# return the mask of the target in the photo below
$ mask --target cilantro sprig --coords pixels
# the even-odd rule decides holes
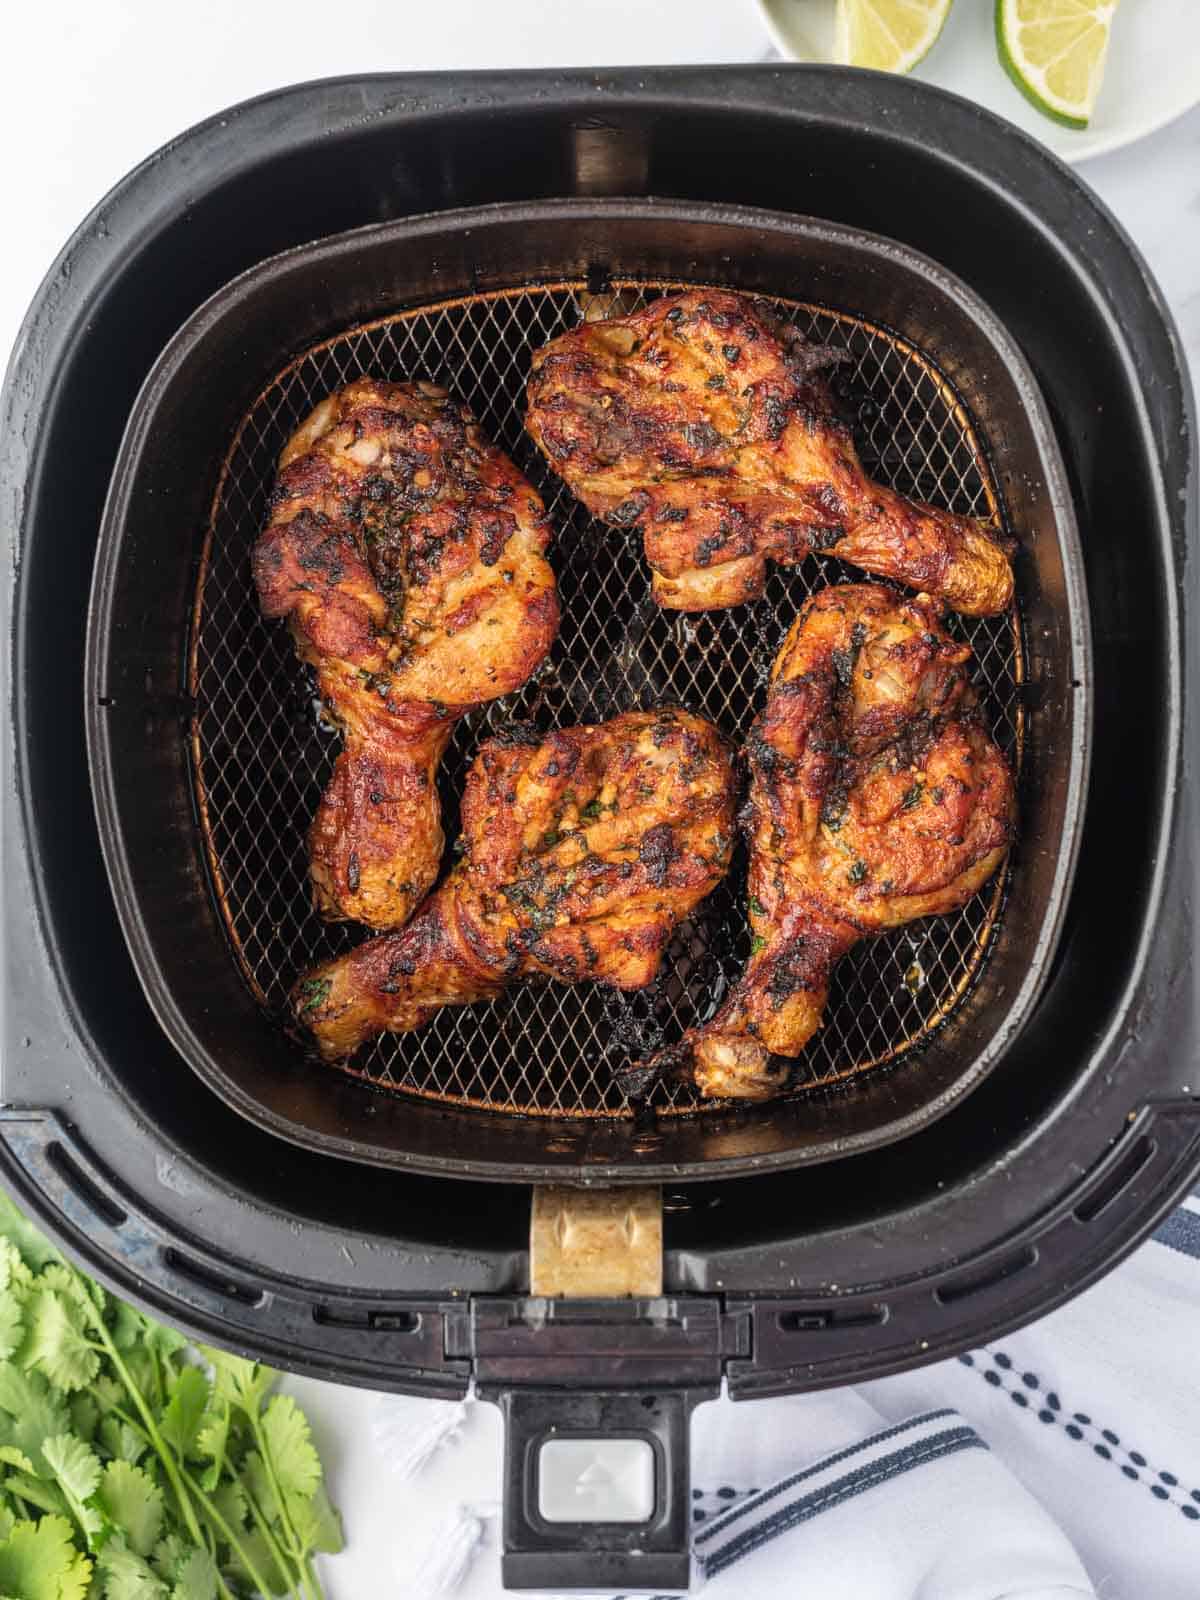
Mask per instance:
[[[245,1600],[254,1595],[324,1600],[313,1556],[342,1549],[341,1523],[323,1488],[321,1464],[304,1414],[290,1396],[272,1392],[278,1374],[263,1365],[198,1345],[201,1367],[181,1336],[112,1297],[66,1261],[0,1192],[0,1596],[5,1600]]]

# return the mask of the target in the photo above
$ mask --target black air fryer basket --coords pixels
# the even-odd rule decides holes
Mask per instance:
[[[351,79],[286,91],[197,129],[129,178],[78,232],[32,310],[5,387],[4,504],[15,542],[6,876],[9,985],[0,1159],[21,1201],[112,1286],[206,1337],[326,1377],[452,1396],[473,1381],[507,1412],[506,1580],[515,1585],[672,1587],[686,1582],[686,1418],[725,1378],[735,1398],[849,1381],[941,1356],[1029,1318],[1086,1284],[1141,1239],[1195,1171],[1200,1130],[1191,936],[1195,635],[1195,445],[1186,376],[1170,321],[1133,248],[1077,179],[1013,129],[938,91],[830,68]],[[710,1008],[747,953],[736,874],[677,936],[658,986],[636,997],[545,987],[437,1019],[425,1032],[367,1047],[344,1074],[306,1062],[277,1020],[295,971],[353,938],[308,913],[302,835],[333,754],[308,714],[287,636],[260,621],[246,570],[278,451],[290,428],[327,390],[361,371],[446,380],[547,494],[565,621],[551,660],[525,691],[463,723],[445,766],[447,808],[480,735],[515,714],[551,726],[675,699],[740,735],[762,699],[761,675],[804,594],[848,575],[834,563],[777,571],[758,605],[691,619],[656,612],[636,545],[598,529],[546,475],[520,427],[520,394],[531,351],[608,293],[628,305],[679,283],[721,284],[765,295],[805,333],[850,351],[842,393],[870,471],[913,495],[1000,518],[1020,542],[1014,617],[963,623],[993,726],[1019,768],[1020,836],[1006,875],[961,913],[864,946],[840,971],[826,1026],[778,1103],[736,1110],[697,1105],[677,1086],[630,1107],[613,1079],[630,1041],[668,1040]],[[530,1183],[663,1185],[663,1293],[627,1301],[530,1298]],[[655,1511],[643,1524],[551,1524],[538,1511],[539,1445],[561,1432],[645,1437],[656,1459]]]

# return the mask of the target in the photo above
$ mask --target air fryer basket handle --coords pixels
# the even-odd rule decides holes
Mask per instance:
[[[663,1197],[656,1185],[621,1189],[536,1186],[531,1195],[530,1298],[505,1314],[474,1307],[473,1338],[479,1394],[499,1404],[505,1416],[505,1448],[502,1574],[507,1588],[541,1590],[686,1589],[689,1570],[689,1417],[694,1403],[715,1393],[719,1378],[719,1318],[683,1312],[662,1295]]]
[[[505,1588],[558,1591],[683,1591],[688,1587],[690,1564],[690,1492],[689,1419],[694,1405],[717,1391],[620,1389],[586,1390],[512,1388],[482,1395],[500,1405],[505,1419],[505,1443],[502,1575]]]

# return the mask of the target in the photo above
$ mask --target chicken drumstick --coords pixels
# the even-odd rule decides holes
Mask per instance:
[[[362,377],[320,403],[283,449],[269,522],[253,552],[253,572],[264,616],[290,618],[298,654],[317,668],[319,693],[345,741],[308,837],[314,900],[327,919],[355,919],[377,929],[402,926],[436,878],[444,843],[434,778],[456,719],[474,706],[517,689],[542,660],[558,628],[555,578],[544,557],[550,529],[540,499],[509,460],[487,441],[468,412],[432,383],[389,383]]]
[[[625,713],[600,725],[563,728],[544,737],[497,736],[483,744],[466,780],[462,804],[462,855],[449,876],[402,932],[380,936],[308,973],[293,990],[293,1011],[327,1060],[341,1059],[374,1034],[420,1028],[441,1007],[494,998],[512,981],[541,974],[565,983],[593,981],[621,989],[638,989],[652,982],[673,929],[717,883],[728,867],[733,831],[733,781],[729,751],[712,725],[680,709]]]
[[[820,550],[943,599],[963,614],[988,615],[1005,610],[1012,597],[1011,566],[993,530],[977,520],[916,503],[865,476],[848,428],[837,418],[819,369],[838,357],[805,341],[746,296],[715,290],[694,290],[657,299],[635,313],[610,321],[586,322],[553,340],[535,356],[528,392],[527,429],[552,466],[590,512],[617,527],[640,527],[658,604],[669,609],[700,610],[734,606],[762,595],[768,558],[791,565]]]
[[[941,627],[942,607],[924,594],[908,599],[876,584],[827,587],[805,605],[777,655],[766,705],[751,734],[748,750],[751,771],[749,900],[753,951],[741,981],[713,1020],[685,1037],[682,1054],[703,1094],[761,1100],[782,1088],[787,1069],[775,1057],[796,1057],[820,1025],[833,966],[859,939],[961,907],[996,872],[1008,849],[1014,814],[1014,787],[1009,764],[985,728],[966,670],[972,652]]]

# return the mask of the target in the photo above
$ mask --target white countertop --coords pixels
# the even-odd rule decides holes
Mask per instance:
[[[0,251],[0,352],[6,355],[43,272],[82,217],[129,168],[183,128],[243,98],[298,80],[344,73],[395,69],[746,61],[766,58],[770,46],[750,0],[531,0],[441,0],[430,6],[362,0],[341,12],[303,0],[284,6],[220,0],[186,8],[144,0],[61,0],[55,7],[17,6],[7,15],[0,101],[0,146],[6,151],[3,247]],[[443,1509],[431,1484],[399,1485],[381,1470],[368,1441],[372,1397],[296,1379],[291,1385],[310,1408],[351,1535],[350,1551],[327,1568],[331,1600],[402,1591],[414,1544],[424,1548]],[[1200,372],[1200,108],[1139,144],[1087,164],[1081,171],[1128,229],[1156,274],[1181,330],[1194,373]],[[489,1500],[496,1495],[500,1424],[491,1407],[477,1407],[454,1492],[467,1501]]]

